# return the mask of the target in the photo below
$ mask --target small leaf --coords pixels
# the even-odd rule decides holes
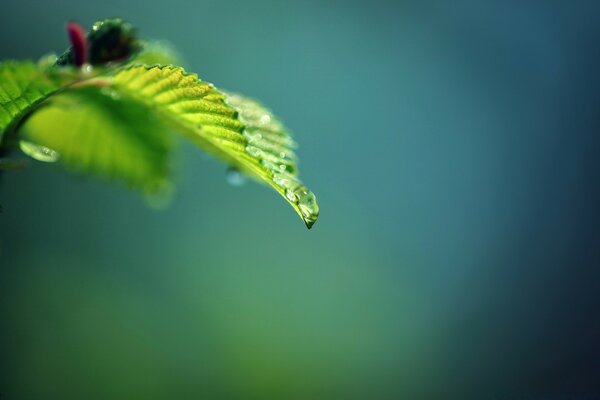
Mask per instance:
[[[60,162],[70,169],[124,182],[130,186],[151,193],[161,190],[168,183],[169,173],[169,155],[172,145],[172,141],[163,124],[155,118],[149,110],[141,104],[122,99],[110,88],[85,87],[59,94],[53,97],[47,106],[41,108],[27,120],[21,133],[21,137],[36,144],[54,150],[60,154]]]
[[[38,104],[60,88],[64,84],[58,76],[54,77],[44,73],[39,69],[37,65],[31,62],[25,62],[7,61],[0,64],[0,142],[8,130],[15,129],[25,116],[31,112]]]
[[[284,197],[294,207],[309,229],[318,217],[319,210],[315,197],[298,179],[297,174],[296,156],[293,150],[295,144],[287,131],[271,113],[258,103],[235,95],[227,95],[217,90],[211,84],[201,81],[195,74],[188,74],[181,68],[170,66],[133,66],[115,73],[111,86],[120,93],[145,104],[174,125],[180,131],[200,147],[222,159],[232,166],[269,185]]]

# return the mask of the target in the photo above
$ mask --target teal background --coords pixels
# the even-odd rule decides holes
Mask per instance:
[[[600,398],[600,271],[598,95],[600,3],[592,1],[387,1],[147,1],[48,2],[26,0],[3,3],[0,19],[0,58],[37,58],[50,51],[61,52],[67,45],[64,23],[73,18],[88,26],[95,20],[120,15],[139,27],[141,36],[167,40],[181,52],[187,68],[216,85],[256,97],[274,109],[297,135],[302,178],[318,196],[322,218],[308,232],[291,208],[268,188],[250,182],[239,188],[226,184],[225,166],[188,145],[182,145],[176,159],[178,190],[169,209],[158,211],[147,207],[141,196],[116,185],[64,172],[59,166],[32,163],[26,170],[2,174],[0,193],[0,399],[586,399]]]

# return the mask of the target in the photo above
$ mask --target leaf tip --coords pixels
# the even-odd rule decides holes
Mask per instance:
[[[306,226],[309,231],[312,228],[316,222],[318,218],[318,210],[317,212],[313,214],[307,215],[303,213],[302,218],[302,219]]]
[[[309,220],[304,220],[304,222],[308,230],[311,230],[312,227],[316,221],[316,220],[311,221]]]

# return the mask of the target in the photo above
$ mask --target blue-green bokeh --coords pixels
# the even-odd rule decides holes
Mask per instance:
[[[184,144],[177,155],[179,192],[168,210],[150,210],[141,197],[119,186],[65,173],[57,166],[33,164],[27,170],[2,174],[0,193],[0,399],[449,399],[562,399],[600,395],[599,263],[600,259],[598,92],[600,10],[597,2],[461,1],[301,1],[73,1],[48,2],[25,0],[3,4],[0,19],[0,58],[34,58],[66,48],[65,21],[73,18],[88,26],[97,19],[120,15],[136,25],[144,37],[168,40],[181,52],[187,68],[216,85],[256,97],[273,108],[297,136],[303,178],[319,198],[322,216],[308,232],[291,208],[270,189],[250,182],[239,189],[226,184],[224,165]]]

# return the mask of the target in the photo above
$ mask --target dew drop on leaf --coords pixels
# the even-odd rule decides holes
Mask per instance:
[[[274,173],[273,176],[273,181],[279,186],[283,188],[288,188],[293,178],[285,174],[279,173]]]
[[[45,162],[56,162],[60,157],[58,152],[47,147],[43,146],[27,141],[22,140],[19,142],[19,146],[22,152],[32,158],[38,161]]]
[[[295,203],[297,200],[296,194],[292,190],[288,189],[285,192],[285,194],[288,200],[291,202]]]
[[[117,101],[121,99],[121,97],[118,92],[113,89],[106,87],[105,87],[101,89],[101,93],[106,96],[109,97],[114,100]]]
[[[309,229],[314,223],[317,219],[319,212],[319,208],[316,199],[315,195],[304,186],[300,186],[295,190],[295,194],[298,200],[297,204],[302,214],[304,220],[306,224]]]
[[[247,146],[246,148],[246,152],[253,157],[258,157],[261,155],[261,151],[258,147],[252,146]]]
[[[259,125],[263,126],[269,124],[271,121],[271,116],[267,114],[265,114],[261,116],[259,120]]]
[[[81,71],[84,76],[88,77],[92,76],[94,70],[92,65],[86,63],[81,66]]]
[[[260,162],[262,166],[271,171],[275,171],[277,169],[276,165],[272,162],[264,159],[263,158]]]

